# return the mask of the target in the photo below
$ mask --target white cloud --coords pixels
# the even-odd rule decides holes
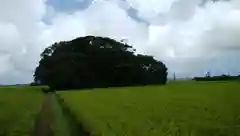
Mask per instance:
[[[50,45],[55,42],[63,40],[70,40],[77,37],[91,34],[101,36],[107,36],[119,40],[124,38],[137,49],[138,53],[144,53],[152,55],[156,58],[165,62],[171,71],[176,71],[178,76],[190,76],[203,73],[209,69],[222,72],[231,71],[237,71],[240,66],[235,58],[239,58],[240,42],[238,35],[240,35],[240,0],[212,2],[205,3],[205,6],[199,6],[201,0],[150,0],[147,2],[144,0],[127,0],[126,2],[121,0],[100,0],[94,1],[86,10],[79,10],[69,13],[60,13],[55,11],[51,5],[47,5],[45,0],[24,0],[18,1],[10,0],[0,1],[0,83],[24,83],[32,80],[32,73],[38,62],[40,53],[45,47]],[[129,16],[125,11],[131,7],[138,11],[138,16],[149,22],[149,25],[135,20]],[[229,62],[225,60],[231,60],[231,66],[227,66]],[[48,23],[42,20],[44,17]]]
[[[42,43],[38,43],[38,36],[41,35],[41,31],[40,24],[41,20],[45,13],[45,0],[23,0],[19,1],[11,0],[2,0],[0,3],[0,57],[1,55],[0,62],[0,83],[13,83],[17,81],[21,83],[29,81],[32,77],[31,78],[33,68],[36,64],[38,59],[35,54],[40,52],[37,50]],[[19,74],[22,76],[19,76],[18,71],[24,74]]]
[[[56,15],[53,20],[50,26],[49,24],[45,32],[45,37],[53,41],[65,40],[69,40],[81,36],[90,35],[103,36],[107,36],[119,40],[125,38],[132,44],[136,45],[140,45],[139,50],[145,45],[142,43],[146,43],[148,39],[148,26],[143,23],[137,22],[127,15],[127,13],[123,9],[119,7],[116,1],[110,2],[102,0],[98,1],[94,1],[91,6],[87,9],[83,11],[77,11],[71,14],[67,14],[61,13]]]

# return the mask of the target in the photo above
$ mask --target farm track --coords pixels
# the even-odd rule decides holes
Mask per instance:
[[[53,109],[52,100],[53,94],[49,93],[45,95],[44,102],[43,102],[41,110],[38,115],[35,121],[34,127],[32,133],[31,132],[30,136],[54,136],[53,131],[51,127],[51,125],[53,121]]]

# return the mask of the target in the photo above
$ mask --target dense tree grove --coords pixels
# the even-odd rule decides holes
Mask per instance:
[[[34,78],[34,84],[48,85],[52,89],[63,90],[67,89],[90,88],[120,86],[147,85],[145,84],[165,84],[167,80],[167,69],[164,63],[156,60],[151,56],[136,54],[134,49],[129,45],[109,38],[103,37],[88,36],[75,39],[71,41],[67,41],[56,43],[49,47],[44,50],[41,55],[41,59],[38,66],[35,71]]]
[[[199,77],[194,77],[193,80],[198,81],[219,81],[234,80],[240,80],[240,75],[236,76],[222,75],[218,76],[213,76]]]

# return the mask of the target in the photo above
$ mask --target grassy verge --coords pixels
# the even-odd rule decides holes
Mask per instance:
[[[53,125],[53,131],[55,136],[71,136],[71,133],[70,128],[69,128],[67,119],[62,110],[62,108],[58,101],[57,100],[56,96],[54,94],[53,99],[53,105],[54,117],[54,121],[52,125]]]
[[[69,109],[64,103],[63,100],[56,95],[54,97],[54,112],[55,120],[53,124],[53,128],[55,135],[56,136],[80,136],[78,135],[85,136],[89,136],[89,134],[85,131],[83,130],[81,122],[77,122],[76,118],[73,115]]]

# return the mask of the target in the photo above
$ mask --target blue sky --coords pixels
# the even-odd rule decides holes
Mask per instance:
[[[78,0],[80,1],[74,0],[51,0],[47,1],[47,3],[48,4],[54,7],[57,11],[66,12],[77,10],[81,9],[85,9],[86,8],[91,4],[92,0]]]
[[[93,0],[48,0],[47,3],[48,4],[52,6],[57,12],[71,12],[69,13],[79,10],[83,10],[89,7],[91,4]],[[149,23],[145,20],[141,18],[137,15],[138,11],[135,9],[131,7],[127,10],[126,9],[127,14],[135,20],[141,22],[148,24]],[[124,1],[126,0],[121,0]]]

